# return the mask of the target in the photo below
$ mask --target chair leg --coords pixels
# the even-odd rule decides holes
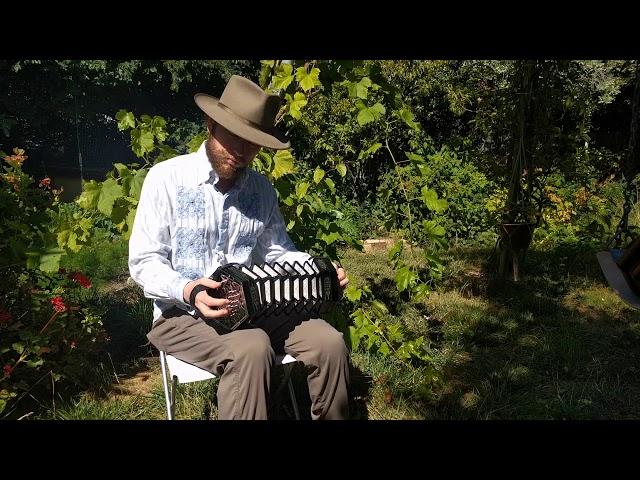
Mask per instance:
[[[284,365],[285,373],[285,377],[284,381],[286,381],[288,385],[288,388],[291,400],[295,418],[300,421],[300,415],[293,385],[291,378],[291,374],[293,366],[293,363],[289,363],[291,364]]]
[[[175,417],[175,399],[178,382],[178,377],[174,375],[173,377],[171,393],[171,419],[172,421]]]
[[[288,381],[288,386],[293,407],[294,413],[296,420],[300,420],[300,415],[294,389],[293,386],[291,378],[289,378]]]
[[[166,356],[164,352],[160,350],[160,360],[162,372],[162,376],[163,384],[165,399],[165,403],[167,411],[167,418],[172,421],[173,417],[173,404],[172,399],[174,395],[172,389],[170,392],[170,388],[168,378],[168,368],[166,362]]]

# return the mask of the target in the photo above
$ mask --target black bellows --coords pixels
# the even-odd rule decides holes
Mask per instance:
[[[230,312],[228,316],[206,320],[213,322],[227,332],[242,328],[263,328],[268,331],[288,318],[304,316],[312,319],[328,311],[338,303],[342,295],[338,282],[336,269],[328,258],[314,257],[304,262],[267,263],[250,267],[240,264],[228,264],[218,268],[210,278],[223,284],[217,289],[206,289],[210,297],[227,298],[230,302],[227,308]]]

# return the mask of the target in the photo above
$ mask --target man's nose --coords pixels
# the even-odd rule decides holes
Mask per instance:
[[[233,146],[233,153],[239,156],[246,156],[251,149],[251,145],[248,143],[250,142],[242,141]]]

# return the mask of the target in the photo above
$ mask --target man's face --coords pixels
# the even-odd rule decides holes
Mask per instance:
[[[254,144],[237,136],[226,129],[222,126],[209,121],[209,127],[210,135],[206,142],[205,147],[207,155],[215,170],[220,178],[226,180],[235,180],[249,165],[260,149],[260,146]]]

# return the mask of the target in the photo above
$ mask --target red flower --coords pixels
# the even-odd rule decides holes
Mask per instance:
[[[4,364],[3,370],[5,377],[10,377],[14,368],[10,365],[6,364],[5,366]]]
[[[51,304],[52,303],[53,307],[56,312],[63,312],[67,310],[67,307],[64,303],[64,302],[63,298],[58,296],[51,299],[50,300]]]
[[[44,177],[39,183],[39,187],[42,187],[49,188],[51,183],[51,179],[48,177]]]
[[[76,348],[77,345],[75,340],[72,340],[70,343],[70,348],[72,349]]]
[[[87,288],[91,288],[92,284],[89,278],[79,272],[72,272],[69,276],[72,280],[80,284],[82,287]]]
[[[13,319],[11,313],[1,308],[0,309],[0,325],[8,325]]]

